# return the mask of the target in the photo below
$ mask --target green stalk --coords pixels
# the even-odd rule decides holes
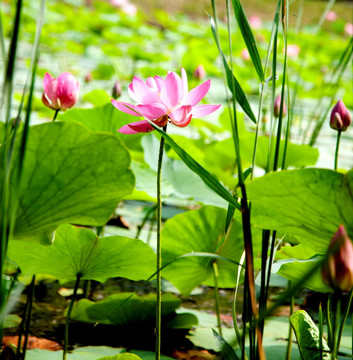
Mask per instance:
[[[256,156],[258,138],[259,128],[260,126],[262,109],[265,90],[265,85],[266,84],[262,83],[259,102],[258,117],[256,127],[254,146],[253,156],[252,163],[252,168],[251,179],[255,178],[254,177],[254,172]],[[273,45],[275,39],[278,27],[278,19],[279,9],[281,1],[279,0],[277,6],[274,18],[272,25],[270,42],[269,45],[265,62],[264,71],[265,77],[267,70],[270,56]],[[276,79],[276,75],[274,72],[272,75],[272,82],[275,83]],[[277,43],[275,43],[275,47],[277,47]]]
[[[22,344],[21,346],[22,340],[22,338],[27,328],[27,324],[28,322],[27,320],[30,313],[30,302],[33,301],[33,296],[30,295],[35,293],[33,292],[32,291],[32,286],[34,290],[35,274],[32,278],[32,279],[31,283],[29,287],[29,294],[28,294],[24,312],[22,321],[21,322],[19,329],[19,334],[17,346],[16,357],[17,360],[22,360],[20,359],[25,357],[21,356],[21,352]],[[24,348],[25,347],[23,347],[22,352]]]
[[[352,301],[353,295],[353,289],[352,289],[349,294],[349,298],[348,303],[343,316],[339,329],[337,340],[337,352],[339,351],[340,345],[344,327],[347,319]]]
[[[156,342],[155,359],[160,360],[161,342],[161,318],[162,304],[161,281],[162,253],[161,252],[161,214],[162,210],[161,193],[161,180],[162,164],[164,148],[164,144],[165,142],[164,137],[161,137],[160,143],[158,160],[157,177],[157,220],[156,218],[157,226],[157,290],[156,319]],[[166,133],[167,125],[163,129]]]
[[[332,326],[331,317],[332,295],[333,296],[331,292],[327,300],[327,305],[326,316],[327,320],[328,336],[328,344],[330,348],[331,350],[332,348],[334,339],[333,338]]]
[[[339,321],[340,315],[340,308],[341,303],[339,295],[336,293],[336,300],[334,304],[333,317],[333,322],[332,320],[333,327],[333,331],[332,335],[333,339],[333,345],[331,349],[332,356],[332,360],[336,360],[337,358],[337,351],[338,353],[337,344],[338,346],[337,339],[337,334]]]
[[[66,360],[67,356],[67,352],[69,337],[69,323],[73,307],[77,294],[77,293],[82,275],[83,274],[79,273],[77,275],[73,293],[68,309],[66,316],[65,327],[64,341],[63,360]]]
[[[290,360],[291,358],[291,354],[293,335],[293,329],[290,323],[289,325],[288,342],[286,352],[286,360]],[[290,317],[293,313],[294,309],[294,298],[292,295],[290,302]],[[291,285],[291,282],[289,280],[288,287],[292,286]]]
[[[60,110],[58,109],[56,109],[54,113],[54,115],[52,121],[53,123],[55,121]]]
[[[337,170],[338,160],[339,148],[341,136],[342,130],[338,130],[337,133],[336,147],[335,152],[335,157],[334,168],[335,172]]]
[[[280,109],[278,121],[277,132],[275,152],[274,161],[273,171],[277,171],[278,165],[280,147],[280,143],[282,131],[283,114],[284,100],[285,85],[286,81],[287,59],[287,22],[283,20],[288,17],[288,9],[284,10],[284,8],[286,1],[284,0],[282,2],[282,23],[284,34],[284,39],[285,51],[283,69],[282,81],[281,98]],[[287,17],[286,15],[287,12]]]
[[[221,321],[220,314],[219,295],[218,282],[218,278],[219,272],[218,274],[218,269],[216,261],[214,261],[213,263],[213,267],[214,287],[215,304],[215,308],[217,319],[218,331],[219,329],[219,333],[223,338]]]
[[[34,298],[35,280],[35,275],[33,275],[32,280],[30,286],[30,292],[28,296],[28,312],[26,315],[25,335],[25,336],[22,353],[22,358],[25,359],[28,341],[31,318],[33,303]]]
[[[320,359],[318,360],[322,360],[323,358],[323,321],[322,306],[320,301],[319,308],[319,343]]]
[[[2,277],[4,264],[6,256],[10,228],[9,210],[9,180],[10,164],[8,160],[9,145],[7,141],[4,148],[3,155],[0,161],[2,163],[4,176],[2,178],[0,204],[0,341],[2,338],[3,333],[2,328],[5,314],[4,309],[6,301],[6,295],[4,291],[2,291],[3,285],[3,281]],[[12,103],[13,81],[17,49],[21,17],[22,1],[17,0],[16,11],[10,46],[8,54],[8,59],[5,68],[5,76],[3,88],[3,92],[0,107],[5,103],[5,134],[8,134]]]

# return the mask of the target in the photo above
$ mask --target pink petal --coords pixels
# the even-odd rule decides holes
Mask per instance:
[[[186,105],[178,108],[169,114],[169,116],[174,125],[178,126],[179,127],[183,127],[187,126],[190,122],[193,115],[189,115],[191,110],[192,110],[192,106],[188,105]]]
[[[45,93],[51,81],[55,78],[48,73],[46,73],[43,80],[43,86]]]
[[[192,108],[192,112],[193,118],[200,118],[209,114],[217,110],[221,105],[198,105]]]
[[[184,68],[181,68],[181,74],[183,89],[183,100],[188,92],[188,87],[187,76],[186,72]]]
[[[155,76],[154,79],[156,82],[158,90],[158,93],[161,93],[164,83],[164,79],[159,76]]]
[[[140,101],[135,94],[133,89],[133,85],[131,82],[128,87],[128,91],[129,95],[131,98],[132,99],[136,102],[139,103]]]
[[[188,92],[186,96],[184,98],[182,102],[183,105],[190,105],[194,106],[200,102],[205,96],[209,90],[211,81],[207,79],[207,81]]]
[[[124,134],[128,134],[145,133],[150,132],[154,130],[153,126],[146,120],[143,120],[136,122],[125,125],[118,130],[119,132]]]
[[[133,105],[128,103],[118,101],[114,99],[111,100],[112,105],[121,111],[131,115],[138,116],[143,116],[136,111],[136,106]]]
[[[157,84],[154,78],[150,77],[149,76],[146,80],[146,83],[148,87],[158,92],[158,89]]]
[[[154,120],[165,115],[167,113],[166,109],[164,105],[157,103],[152,104],[140,105],[136,106],[136,109],[141,115],[150,120]]]
[[[165,104],[168,110],[171,111],[178,105],[182,97],[183,93],[182,91],[183,89],[181,78],[174,72],[170,72],[167,76],[164,82],[164,87],[162,88],[161,95],[161,99],[163,104]]]
[[[137,102],[145,104],[152,103],[160,102],[160,99],[158,93],[147,86],[141,79],[136,76],[133,79],[132,84],[130,84],[129,89],[133,91],[134,95],[138,100]]]

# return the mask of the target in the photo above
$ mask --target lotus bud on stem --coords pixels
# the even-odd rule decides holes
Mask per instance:
[[[349,112],[346,107],[342,101],[343,100],[339,100],[335,106],[333,107],[330,118],[330,127],[333,129],[338,131],[337,134],[336,148],[335,153],[335,157],[334,170],[337,170],[338,160],[339,147],[341,135],[342,132],[347,130],[347,129],[350,125],[352,120]]]

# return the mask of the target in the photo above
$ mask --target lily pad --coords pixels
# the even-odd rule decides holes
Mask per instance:
[[[133,293],[121,293],[119,294],[112,295],[97,303],[84,299],[80,300],[73,309],[71,318],[76,320],[94,323],[98,322],[102,324],[111,325],[123,325],[140,324],[146,321],[155,321],[155,316],[156,298],[155,294],[150,294],[143,296],[138,296]],[[178,298],[171,294],[164,294],[162,298],[162,317],[173,313],[180,306],[181,302]]]
[[[69,222],[87,225],[101,225],[105,224],[120,200],[132,191],[134,184],[134,178],[129,168],[130,160],[128,152],[118,139],[110,135],[94,133],[75,123],[57,122],[34,126],[30,128],[19,191],[16,191],[16,170],[11,178],[11,188],[13,189],[12,200],[18,199],[19,203],[16,215],[14,234],[15,238],[22,238],[29,237],[35,234],[53,231],[60,224]],[[18,159],[20,148],[20,141],[15,142],[14,158]],[[18,167],[18,162],[14,162],[14,169]]]
[[[227,236],[223,242],[226,218],[226,210],[212,206],[206,206],[201,209],[180,214],[167,221],[162,231],[162,257],[164,264],[172,263],[165,268],[162,273],[164,277],[180,290],[180,292],[187,295],[196,287],[201,284],[210,286],[214,286],[213,271],[213,262],[217,263],[219,275],[218,282],[218,286],[227,288],[235,286],[236,275],[238,267],[236,263],[240,260],[244,248],[243,241],[242,225],[240,218],[240,214],[236,212],[235,217]],[[259,251],[261,244],[258,230],[254,234],[254,251],[255,255]],[[214,254],[217,258],[208,256],[205,254]],[[177,259],[177,258],[186,254],[191,255]],[[200,256],[203,252],[206,256]],[[195,253],[194,257],[191,253]]]
[[[8,257],[17,263],[24,274],[48,274],[54,276],[62,283],[74,281],[79,273],[82,279],[91,279],[103,282],[109,278],[116,277],[124,277],[133,280],[145,280],[155,272],[155,254],[151,248],[140,240],[117,236],[98,238],[92,230],[84,228],[78,228],[64,223],[57,229],[53,245],[46,245],[24,241],[11,241],[9,245]]]

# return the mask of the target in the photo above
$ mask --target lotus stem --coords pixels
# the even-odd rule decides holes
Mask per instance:
[[[160,360],[161,340],[161,310],[162,304],[161,281],[161,271],[160,271],[162,263],[161,244],[161,213],[162,209],[161,194],[161,177],[162,165],[164,146],[165,141],[163,137],[161,137],[159,151],[158,163],[157,176],[157,215],[156,219],[157,225],[157,286],[156,293],[157,300],[156,307],[156,342],[155,359]],[[166,133],[167,125],[163,129]]]
[[[339,149],[341,134],[342,132],[343,131],[339,130],[337,132],[337,139],[336,143],[335,156],[334,168],[335,172],[337,170],[338,160]]]
[[[52,121],[53,123],[56,119],[59,111],[59,109],[56,109],[54,113],[54,115]]]
[[[73,293],[72,298],[69,305],[66,317],[65,325],[64,344],[63,356],[63,360],[66,360],[67,356],[67,352],[69,333],[69,323],[73,307],[77,294],[77,293],[82,275],[83,274],[79,273],[77,275]]]

